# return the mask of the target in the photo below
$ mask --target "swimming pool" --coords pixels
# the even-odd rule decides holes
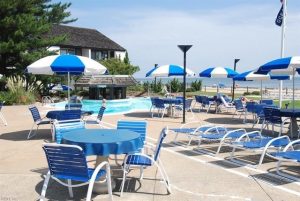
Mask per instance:
[[[150,98],[128,98],[130,99],[110,100],[106,100],[106,107],[105,114],[110,115],[117,114],[121,114],[128,113],[136,111],[142,111],[149,110],[151,106],[151,102]],[[96,116],[102,104],[102,100],[82,100],[82,104],[83,104],[82,110],[84,110],[93,111]],[[58,102],[60,103],[51,104],[51,106],[56,107],[54,108],[64,109],[67,102]]]

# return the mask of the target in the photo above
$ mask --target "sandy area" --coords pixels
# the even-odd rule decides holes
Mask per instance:
[[[141,180],[131,178],[123,197],[119,198],[119,188],[114,189],[114,200],[183,200],[262,200],[284,200],[293,201],[300,200],[299,183],[279,178],[274,173],[276,162],[268,158],[264,162],[258,169],[237,165],[229,161],[230,149],[225,147],[217,157],[206,153],[216,150],[218,144],[202,142],[201,149],[197,148],[197,143],[193,143],[190,147],[184,145],[187,141],[186,135],[182,135],[178,138],[179,144],[172,143],[175,134],[169,133],[162,149],[161,158],[169,176],[172,188],[172,194],[168,195],[163,184],[157,180],[160,176],[155,167],[145,170],[145,179]],[[41,147],[45,141],[51,141],[50,125],[41,126],[37,136],[30,140],[26,140],[27,133],[33,122],[27,106],[5,106],[2,111],[8,122],[8,126],[4,126],[0,121],[0,200],[37,200],[40,194],[43,181],[43,176],[47,171],[47,163]],[[147,133],[147,141],[151,144],[155,143],[161,129],[166,126],[173,127],[181,127],[181,118],[150,118],[149,111],[121,115],[105,116],[104,121],[115,124],[118,119],[147,120],[148,124]],[[197,111],[193,120],[188,113],[188,122],[197,121],[196,125],[211,123],[223,125],[232,128],[245,128],[250,131],[253,124],[243,124],[241,119],[232,118],[232,113],[216,114]],[[51,200],[69,200],[67,189],[52,180],[49,185],[46,197]],[[83,187],[74,190],[75,200],[84,200],[87,189]],[[111,160],[111,164],[114,171],[114,175],[119,186],[122,172]],[[250,154],[255,162],[259,156],[251,152],[239,151],[238,155],[245,158]],[[106,195],[93,195],[93,200],[106,200]],[[49,109],[39,106],[42,117]],[[130,177],[139,175],[139,170],[130,172]],[[88,158],[90,165],[94,163],[95,157]],[[293,167],[299,169],[299,165]],[[157,178],[155,180],[148,178]]]

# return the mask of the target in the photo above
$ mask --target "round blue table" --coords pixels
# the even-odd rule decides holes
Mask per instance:
[[[138,133],[131,131],[127,130],[107,129],[86,129],[84,130],[79,130],[71,131],[63,135],[62,143],[76,145],[82,147],[86,155],[94,155],[107,156],[111,154],[122,154],[136,151],[143,147],[143,142]]]

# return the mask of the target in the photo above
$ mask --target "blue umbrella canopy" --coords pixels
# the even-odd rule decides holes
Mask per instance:
[[[273,74],[280,75],[292,75],[293,77],[293,110],[295,106],[294,102],[295,98],[295,84],[294,80],[295,72],[299,72],[297,73],[300,74],[300,56],[294,56],[292,57],[281,58],[279,59],[273,60],[259,67],[259,68],[256,73],[259,74],[266,74],[270,72]]]
[[[290,76],[286,75],[287,76],[283,75],[282,76],[278,75],[272,75],[268,73],[269,74],[255,74],[256,71],[254,70],[252,71],[248,71],[240,74],[234,77],[233,76],[233,80],[238,81],[254,81],[273,80],[289,80],[290,78]]]
[[[36,74],[52,75],[55,74],[75,74],[96,75],[105,74],[107,70],[106,67],[105,67],[98,62],[94,60],[90,59],[86,57],[74,55],[51,55],[53,56],[48,56],[40,59],[36,61],[27,67],[26,71],[29,73]]]
[[[211,67],[199,73],[200,78],[201,77],[218,78],[232,78],[238,74],[237,72],[227,67]]]
[[[146,77],[161,77],[178,76],[183,76],[184,74],[184,67],[183,67],[179,65],[175,65],[171,64],[172,65],[164,65],[151,69],[146,75]],[[186,75],[189,76],[194,76],[195,74],[192,70],[188,69],[186,69]]]
[[[269,62],[259,67],[259,68],[256,72],[256,74],[266,74],[270,72],[273,74],[288,75],[292,75],[296,70],[299,74],[300,72],[300,56],[295,56],[293,57],[289,57],[277,59]]]

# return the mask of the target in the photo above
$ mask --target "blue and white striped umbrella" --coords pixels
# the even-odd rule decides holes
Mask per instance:
[[[146,75],[146,77],[161,77],[178,76],[183,76],[184,74],[184,67],[183,67],[179,65],[163,65],[156,68],[151,69]],[[195,76],[195,73],[191,70],[187,68],[186,69],[186,75],[189,76]]]
[[[28,66],[26,71],[29,73],[36,74],[52,75],[55,74],[73,74],[96,75],[101,75],[106,73],[107,69],[97,61],[90,59],[86,57],[74,55],[55,55],[51,56],[48,56],[40,59]]]
[[[78,75],[82,74],[87,75],[98,75],[105,74],[107,71],[106,67],[105,67],[99,63],[94,60],[85,57],[74,55],[54,55],[52,56],[48,56],[40,59],[36,61],[30,65],[26,68],[27,73],[38,74],[48,75],[59,74],[67,74],[68,76],[68,85],[70,85],[70,74],[74,75]],[[68,88],[68,99],[70,102],[70,88]]]
[[[261,95],[261,101],[262,99],[262,81],[271,80],[290,80],[290,76],[281,75],[270,75],[269,73],[265,75],[266,74],[255,74],[256,70],[252,70],[254,71],[248,71],[240,74],[234,77],[233,76],[233,80],[238,81],[261,81],[260,91]]]
[[[269,73],[265,75],[266,74],[255,74],[256,70],[252,70],[254,71],[248,71],[240,74],[234,77],[233,76],[233,80],[238,81],[256,81],[273,80],[290,80],[290,76],[286,75],[287,76],[283,75],[282,76],[278,75],[270,75]]]
[[[289,57],[277,59],[269,62],[265,64],[260,67],[259,68],[256,73],[262,74],[266,74],[270,72],[273,74],[284,75],[291,75],[293,76],[292,81],[293,79],[293,110],[295,106],[295,101],[294,103],[295,97],[295,80],[294,78],[296,70],[300,75],[300,56],[292,56],[294,57]]]
[[[259,67],[259,68],[256,73],[261,74],[266,74],[270,72],[273,74],[282,75],[292,75],[296,70],[299,74],[300,72],[300,56],[295,56],[293,57],[289,57],[277,59],[269,62]]]
[[[227,67],[211,67],[205,70],[200,73],[199,74],[200,77],[218,78],[232,78],[238,74],[237,72]]]

